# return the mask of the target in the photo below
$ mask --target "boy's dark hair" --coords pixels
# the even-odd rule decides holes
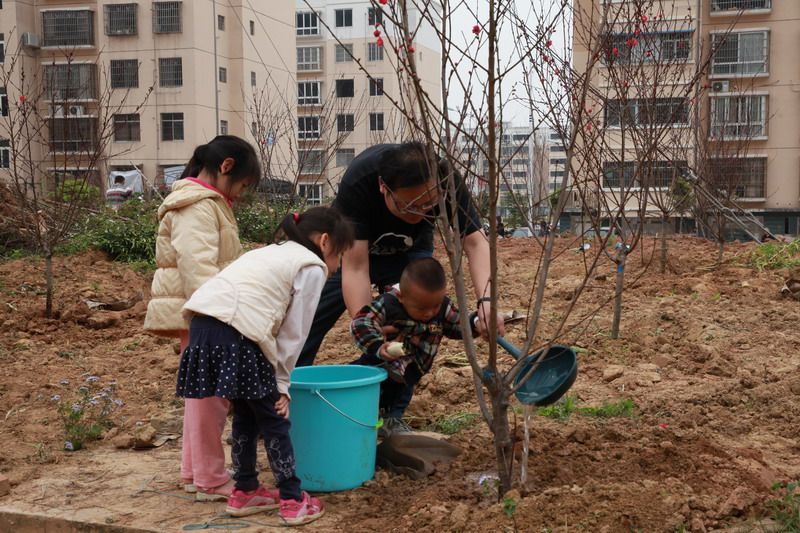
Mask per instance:
[[[403,271],[400,279],[401,291],[403,286],[410,282],[415,284],[427,291],[439,291],[446,288],[446,277],[444,269],[439,261],[431,257],[415,259],[409,263]]]
[[[125,177],[121,175],[117,175],[114,179],[114,184],[124,184],[125,182]]]
[[[328,233],[334,253],[341,253],[352,247],[355,239],[352,224],[334,207],[314,207],[302,213],[289,213],[283,220],[276,230],[273,241],[277,243],[286,240],[290,240],[303,245],[324,260],[322,252],[318,246],[310,239],[311,235],[315,233]]]
[[[254,188],[262,176],[261,166],[255,150],[250,143],[238,137],[230,135],[219,135],[206,144],[196,147],[192,156],[181,175],[181,179],[188,177],[195,177],[203,170],[214,176],[218,175],[220,167],[225,159],[230,158],[234,160],[234,164],[227,174],[232,184],[247,179],[255,179]]]

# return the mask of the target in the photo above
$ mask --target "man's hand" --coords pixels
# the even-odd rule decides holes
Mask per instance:
[[[490,301],[483,301],[478,306],[477,314],[478,313],[477,327],[481,337],[488,339],[489,331],[489,325],[488,318],[490,314]],[[504,318],[501,312],[498,310],[495,318],[497,326],[497,334],[501,336],[505,336]]]
[[[289,397],[285,394],[281,394],[279,400],[276,402],[275,407],[277,414],[285,418],[289,419],[289,405],[290,401]]]

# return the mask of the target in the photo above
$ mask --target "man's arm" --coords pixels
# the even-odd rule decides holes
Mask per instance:
[[[468,234],[464,240],[464,249],[468,259],[470,272],[477,299],[491,295],[490,264],[490,252],[487,238],[481,229]],[[488,324],[486,320],[490,311],[490,302],[486,301],[478,304],[478,329],[483,337],[488,337]],[[496,319],[498,335],[505,335],[503,316],[498,310]]]
[[[353,246],[342,257],[342,288],[345,305],[352,319],[362,308],[370,304],[372,300],[369,270],[368,240],[356,240]]]

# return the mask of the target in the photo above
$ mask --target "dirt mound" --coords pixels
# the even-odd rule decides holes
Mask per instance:
[[[553,266],[543,318],[545,333],[562,331],[561,341],[580,347],[580,374],[571,394],[578,408],[625,400],[636,402],[633,416],[598,418],[575,412],[564,421],[534,415],[527,483],[511,495],[518,503],[513,514],[498,503],[492,483],[479,483],[493,468],[494,456],[490,432],[472,414],[477,412],[470,370],[463,366],[461,343],[447,342],[409,409],[410,421],[417,427],[467,420],[449,440],[465,450],[461,457],[426,480],[415,481],[381,472],[362,489],[326,496],[330,514],[318,530],[375,531],[393,527],[398,530],[495,531],[516,527],[521,531],[702,531],[737,526],[769,512],[765,504],[773,481],[800,479],[800,338],[796,332],[800,311],[797,301],[781,298],[782,273],[755,272],[740,261],[753,245],[731,244],[721,267],[714,269],[715,245],[682,236],[670,242],[672,270],[660,276],[651,255],[658,245],[649,240],[629,257],[621,339],[609,339],[614,264],[601,259],[598,275],[587,284],[572,316],[564,323],[563,316],[583,278],[584,259],[568,239],[558,239],[559,259]],[[0,471],[11,479],[13,502],[27,502],[31,509],[71,509],[91,505],[97,490],[112,491],[118,483],[129,491],[118,496],[131,507],[132,485],[156,480],[175,488],[179,442],[146,453],[115,451],[112,439],[134,433],[138,423],[159,425],[182,404],[173,395],[178,358],[170,340],[148,336],[141,329],[150,279],[95,254],[56,259],[58,319],[43,319],[42,264],[32,258],[0,264],[0,426],[6,445],[0,448]],[[126,403],[113,414],[118,427],[110,437],[76,453],[64,453],[60,422],[50,398],[63,389],[62,380],[79,383],[87,373],[117,384],[117,394]],[[523,310],[528,304],[538,265],[539,248],[525,238],[500,242],[502,306]],[[217,511],[151,493],[146,513],[94,514],[92,518],[159,530],[179,529],[182,523],[203,521]],[[317,361],[344,363],[356,357],[343,320],[327,339]],[[133,299],[140,292],[144,300],[123,311],[92,311],[85,302]],[[46,491],[41,487],[58,485],[55,479],[76,479],[80,488]],[[524,323],[508,332],[512,341],[523,338]],[[521,436],[523,417],[517,406],[516,433]],[[108,475],[126,480],[111,484]],[[112,464],[124,465],[109,475]]]

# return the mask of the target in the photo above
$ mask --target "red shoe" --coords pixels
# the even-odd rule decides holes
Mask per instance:
[[[238,489],[234,489],[228,501],[226,512],[230,515],[236,517],[242,517],[279,508],[279,491],[276,489],[267,489],[260,485],[256,490],[249,493]]]
[[[323,516],[325,511],[323,503],[317,498],[311,496],[303,490],[302,494],[303,498],[302,501],[292,500],[280,500],[280,508],[279,515],[287,525],[295,526],[309,523]]]

